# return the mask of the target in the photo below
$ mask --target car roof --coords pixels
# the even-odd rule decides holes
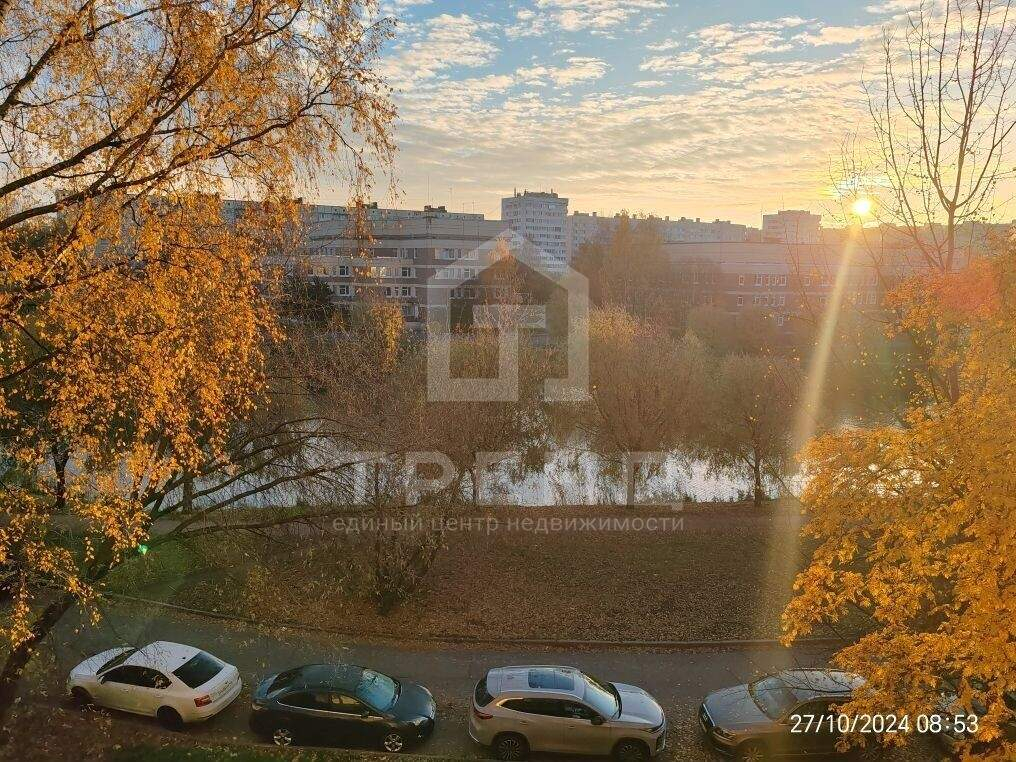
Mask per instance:
[[[494,696],[509,694],[540,696],[570,696],[581,700],[585,694],[586,682],[581,671],[574,667],[551,665],[523,665],[495,668],[490,670],[487,675],[487,691]]]
[[[349,692],[354,692],[361,679],[365,668],[356,665],[341,663],[335,664],[312,664],[294,668],[294,678],[287,687],[301,689],[331,689]]]
[[[777,673],[788,689],[792,692],[797,700],[802,701],[822,697],[849,697],[853,691],[865,684],[865,680],[861,676],[841,670],[823,669],[788,669]]]
[[[122,665],[148,667],[168,672],[174,671],[202,651],[195,647],[167,641],[156,641],[139,649],[124,661]]]

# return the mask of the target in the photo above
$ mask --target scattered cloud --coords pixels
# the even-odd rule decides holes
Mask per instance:
[[[549,80],[559,87],[563,87],[580,82],[595,80],[603,76],[611,67],[601,59],[593,57],[569,57],[564,66],[536,66],[519,69],[516,74],[520,81],[529,84],[544,84]]]
[[[595,32],[604,32],[623,25],[649,12],[661,11],[674,6],[667,0],[535,0],[533,7],[519,10],[516,15],[516,22],[505,29],[509,37],[520,37],[542,35],[554,28],[570,32],[588,31]]]
[[[465,15],[441,14],[411,28],[404,40],[395,46],[392,54],[383,59],[382,68],[389,80],[396,88],[407,87],[424,80],[430,79],[445,71],[461,67],[474,68],[488,64],[494,60],[500,49],[492,38],[497,25]]]

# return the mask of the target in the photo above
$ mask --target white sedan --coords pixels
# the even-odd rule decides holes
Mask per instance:
[[[221,711],[233,701],[241,691],[242,684],[238,669],[197,648],[165,641],[157,641],[141,648],[125,647],[113,648],[86,659],[71,671],[67,685],[69,694],[82,704],[93,704],[109,708],[156,717],[169,729],[179,729],[185,723],[205,720]]]

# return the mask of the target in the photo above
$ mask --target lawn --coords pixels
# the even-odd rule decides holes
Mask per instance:
[[[497,521],[499,530],[448,531],[435,563],[417,591],[387,616],[377,614],[365,594],[357,538],[344,533],[208,541],[197,549],[161,545],[115,579],[114,590],[136,594],[142,591],[188,607],[235,613],[276,622],[280,619],[332,629],[352,636],[556,638],[602,640],[711,640],[772,638],[779,636],[779,616],[790,595],[792,579],[804,556],[790,507],[757,509],[745,504],[696,504],[676,514],[665,508],[502,508],[483,511],[480,517]],[[532,531],[542,521],[578,519],[579,525],[559,531]],[[582,519],[634,520],[628,529],[601,529],[598,523],[582,525]],[[655,531],[646,530],[650,518],[657,519]],[[527,518],[531,531],[520,529]]]

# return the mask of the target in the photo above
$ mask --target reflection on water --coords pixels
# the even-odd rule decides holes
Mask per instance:
[[[521,480],[513,481],[510,474],[513,464],[509,462],[498,468],[494,483],[481,492],[484,502],[511,505],[610,505],[623,503],[625,499],[624,483],[616,468],[612,469],[600,457],[588,452],[578,453],[564,451],[549,456],[542,472],[526,474]],[[688,499],[696,501],[726,501],[744,498],[751,488],[747,481],[711,474],[703,461],[670,456],[660,466],[658,473],[644,480],[640,479],[637,486],[637,502],[668,503]]]

